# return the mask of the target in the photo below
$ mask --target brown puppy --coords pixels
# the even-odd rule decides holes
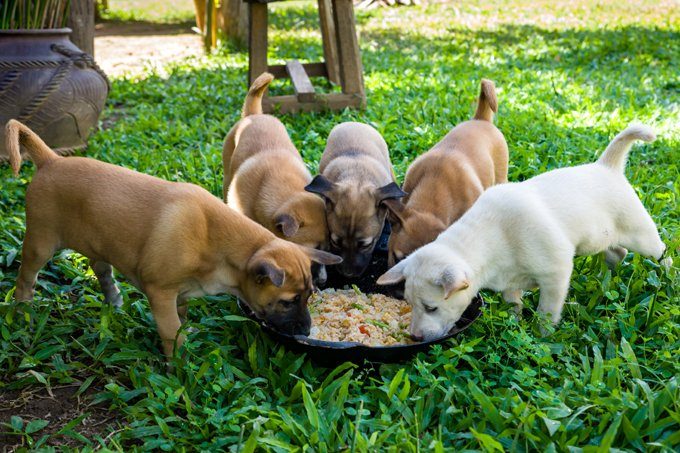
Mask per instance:
[[[389,252],[388,263],[390,267],[418,248],[432,241],[450,225],[460,218],[474,203],[485,189],[495,184],[507,182],[508,160],[508,147],[502,134],[492,123],[493,113],[497,111],[497,102],[494,84],[488,80],[482,80],[477,110],[472,120],[461,123],[452,130],[430,150],[417,158],[408,169],[403,188],[408,194],[402,200],[392,199],[384,201],[389,210],[388,216],[392,229],[388,244]]]
[[[380,134],[369,125],[353,122],[346,122],[336,126],[329,135],[326,148],[321,158],[319,168],[320,174],[306,187],[308,191],[322,195],[326,203],[326,217],[331,236],[331,250],[340,254],[344,260],[339,270],[346,277],[354,277],[362,274],[370,262],[374,248],[382,232],[386,215],[385,200],[401,197],[405,195],[394,181],[394,176],[386,143]]]
[[[220,200],[196,185],[170,182],[88,158],[58,156],[31,130],[17,121],[10,121],[5,130],[11,166],[17,174],[21,163],[20,143],[38,168],[26,193],[26,231],[15,295],[18,301],[32,300],[37,273],[58,249],[69,248],[88,257],[108,302],[119,305],[121,298],[112,275],[113,265],[148,297],[166,355],[172,355],[174,341],[180,346],[184,338],[178,335],[180,320],[186,313],[186,299],[206,294],[229,293],[241,296],[258,315],[283,331],[308,334],[311,322],[307,307],[307,299],[312,290],[311,261],[327,264],[338,263],[340,259],[328,253],[302,247],[277,238],[263,227],[231,209]]]
[[[261,100],[265,90],[274,77],[268,73],[263,73],[253,83],[244,102],[241,120],[235,124],[228,134],[223,147],[224,181],[224,197],[229,206],[259,223],[280,237],[305,246],[322,249],[326,247],[328,234],[323,200],[303,189],[312,179],[299,153],[291,141],[283,124],[273,116],[262,114]]]

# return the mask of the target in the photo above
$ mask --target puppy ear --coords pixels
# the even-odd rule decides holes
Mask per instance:
[[[312,261],[319,264],[325,265],[329,265],[340,264],[343,260],[341,257],[328,252],[304,246],[300,246],[310,259]]]
[[[288,214],[279,214],[275,219],[275,224],[277,229],[287,238],[292,236],[296,234],[299,229],[300,225],[298,221],[295,218]]]
[[[391,285],[396,284],[404,280],[405,276],[403,272],[407,261],[406,260],[402,260],[378,278],[376,283],[379,285]]]
[[[394,181],[390,183],[375,190],[376,205],[379,205],[385,201],[389,199],[398,199],[403,197],[407,195]]]
[[[260,261],[253,266],[253,271],[256,281],[261,284],[268,278],[274,286],[281,288],[285,280],[285,271],[269,261]]]
[[[449,299],[454,292],[460,291],[468,288],[470,284],[466,277],[460,278],[455,275],[451,270],[445,269],[440,276],[433,282],[437,286],[441,286],[443,289],[445,294],[444,299]]]
[[[326,199],[333,202],[332,195],[335,189],[335,183],[329,180],[323,175],[316,175],[313,179],[305,188],[306,191],[320,195]]]
[[[391,198],[389,199],[383,200],[382,204],[387,208],[388,212],[388,220],[392,226],[402,225],[404,223],[405,213],[405,206],[400,199]]]

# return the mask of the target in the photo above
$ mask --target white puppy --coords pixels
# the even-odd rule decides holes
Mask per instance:
[[[574,255],[589,255],[605,251],[608,261],[621,260],[626,252],[625,247],[634,252],[660,259],[665,249],[654,223],[625,177],[624,172],[628,152],[634,140],[654,141],[654,131],[647,126],[637,125],[628,128],[615,137],[597,162],[554,170],[520,183],[503,184],[487,189],[468,212],[431,243],[422,247],[378,278],[378,284],[392,284],[405,280],[405,297],[414,310],[409,333],[416,339],[432,339],[447,333],[458,320],[477,292],[484,288],[502,292],[506,301],[514,303],[521,309],[522,290],[540,287],[539,311],[548,314],[554,323],[559,322],[569,287]]]

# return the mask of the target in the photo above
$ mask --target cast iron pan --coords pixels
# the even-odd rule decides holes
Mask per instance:
[[[312,339],[302,335],[290,335],[281,333],[275,330],[258,318],[246,304],[238,299],[238,305],[245,315],[259,323],[262,327],[273,339],[294,351],[306,353],[310,358],[319,362],[330,363],[339,363],[347,361],[360,363],[365,360],[373,362],[393,363],[408,359],[420,352],[428,350],[430,346],[441,343],[465,330],[469,325],[481,315],[481,310],[484,304],[482,297],[478,294],[467,308],[452,330],[446,335],[437,339],[420,343],[373,347],[354,342],[334,342]],[[389,225],[386,225],[380,241],[376,247],[372,261],[367,270],[361,277],[349,280],[341,275],[332,267],[327,268],[328,278],[325,287],[340,289],[355,284],[363,293],[379,293],[394,297],[400,297],[404,290],[399,286],[380,286],[375,284],[376,279],[387,270],[387,239],[389,235]]]

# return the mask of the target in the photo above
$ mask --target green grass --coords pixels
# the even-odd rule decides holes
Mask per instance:
[[[680,315],[678,267],[667,271],[648,259],[632,255],[612,274],[599,257],[577,258],[563,323],[550,335],[541,337],[536,315],[517,322],[496,293],[486,293],[488,305],[482,317],[465,334],[403,364],[362,367],[345,364],[334,369],[322,367],[272,342],[254,323],[240,319],[232,298],[214,297],[192,301],[189,324],[201,330],[189,334],[184,358],[174,360],[175,372],[167,374],[147,302],[139,292],[124,282],[125,306],[119,313],[106,306],[85,259],[71,252],[60,252],[40,274],[36,300],[23,315],[11,299],[24,229],[24,192],[33,172],[26,164],[17,180],[6,166],[0,169],[0,392],[74,384],[94,391],[89,401],[107,406],[118,419],[111,436],[78,437],[79,419],[59,436],[53,426],[27,420],[2,428],[27,445],[48,444],[66,436],[78,448],[194,450],[224,448],[233,451],[396,451],[606,451],[610,449],[676,451],[680,448]],[[384,135],[400,178],[416,155],[427,150],[455,124],[470,117],[481,76],[496,81],[500,108],[497,123],[510,145],[510,180],[521,180],[557,167],[593,161],[614,135],[634,119],[655,126],[659,137],[653,144],[634,146],[626,173],[657,225],[675,263],[679,260],[678,210],[680,143],[679,17],[677,4],[666,2],[575,2],[478,1],[358,13],[368,104],[367,110],[280,116],[313,171],[331,127],[343,120],[370,122]],[[221,195],[221,141],[237,117],[245,93],[246,55],[228,50],[169,68],[168,75],[151,74],[132,80],[115,80],[105,117],[116,122],[92,137],[87,155],[172,180],[193,182]],[[272,57],[318,57],[314,11],[307,3],[277,10],[270,34]],[[535,309],[537,292],[526,303]]]
[[[115,21],[140,21],[152,23],[178,23],[193,22],[195,19],[195,13],[193,0],[108,0],[108,10],[103,12],[103,19]]]

